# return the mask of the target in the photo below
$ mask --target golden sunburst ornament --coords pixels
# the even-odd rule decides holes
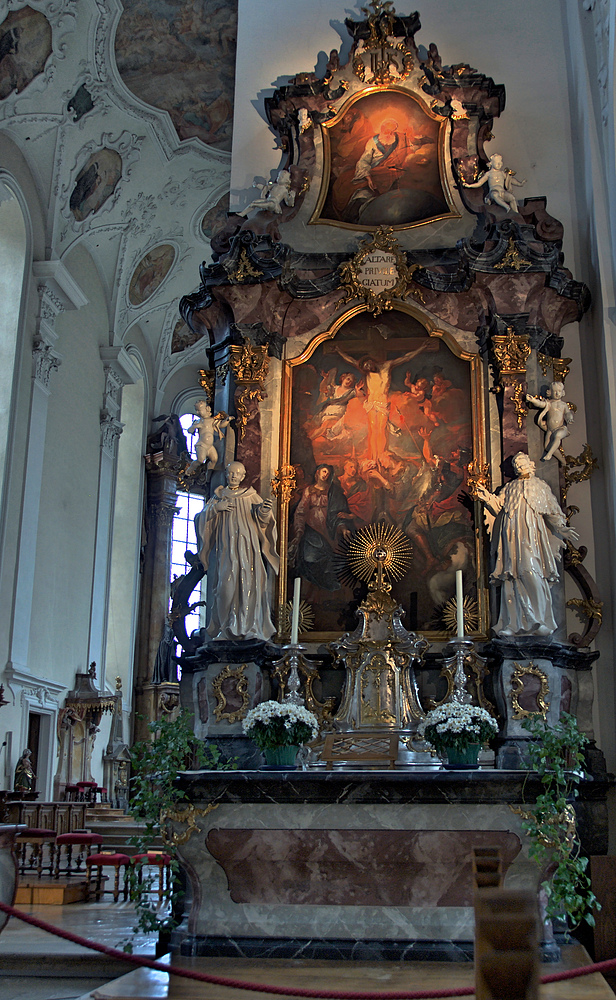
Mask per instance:
[[[468,635],[477,630],[479,621],[478,612],[478,608],[476,600],[466,595],[463,599],[463,614],[464,634]],[[442,614],[442,621],[447,632],[455,633],[457,629],[457,603],[455,598],[451,598],[443,607]]]
[[[378,523],[368,525],[358,530],[348,544],[348,561],[351,571],[358,579],[368,582],[376,571],[380,582],[384,573],[393,581],[403,577],[412,562],[413,552],[408,536],[399,528],[385,523]]]
[[[302,600],[299,607],[298,633],[310,632],[314,625],[314,613],[312,607],[306,601]],[[280,629],[281,633],[290,633],[291,629],[293,602],[289,600],[281,609],[281,618]]]

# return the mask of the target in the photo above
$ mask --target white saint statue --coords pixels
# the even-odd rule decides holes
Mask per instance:
[[[241,462],[233,461],[226,468],[227,486],[219,486],[195,520],[197,535],[201,543],[199,556],[208,576],[208,603],[206,631],[212,640],[228,640],[252,638],[267,640],[274,634],[275,628],[272,620],[270,598],[272,581],[279,569],[279,557],[276,551],[277,534],[271,499],[263,500],[252,487],[241,487],[247,471]]]
[[[545,432],[544,443],[544,453],[540,461],[548,461],[554,456],[562,466],[566,464],[566,460],[560,449],[562,442],[570,433],[567,425],[573,421],[573,413],[569,404],[564,400],[565,388],[562,382],[553,382],[548,392],[548,398],[538,397],[527,394],[526,399],[528,404],[540,410],[538,418],[538,425]]]
[[[512,460],[517,478],[503,487],[497,496],[480,485],[476,490],[478,497],[495,519],[491,524],[492,544],[496,559],[491,581],[501,586],[499,619],[494,626],[495,635],[506,637],[516,635],[549,636],[556,630],[557,624],[554,618],[550,585],[558,581],[559,573],[557,564],[567,540],[577,541],[577,532],[567,525],[563,512],[549,486],[534,475],[535,465],[525,453],[519,452]]]

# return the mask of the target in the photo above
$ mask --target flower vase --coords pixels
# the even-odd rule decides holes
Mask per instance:
[[[286,770],[294,768],[297,755],[300,748],[297,744],[264,748],[263,751],[267,768],[273,768]]]
[[[468,744],[464,749],[459,749],[452,747],[446,748],[447,762],[443,766],[450,769],[475,769],[479,767],[478,760],[479,753],[481,749],[481,743]]]

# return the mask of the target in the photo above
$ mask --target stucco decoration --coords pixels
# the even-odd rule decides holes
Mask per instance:
[[[190,0],[181,0],[173,5],[157,0],[124,0],[124,12],[119,22],[115,42],[115,52],[118,69],[124,83],[142,101],[169,112],[179,139],[199,138],[210,146],[231,151],[237,20],[237,3],[233,0],[203,0],[198,4]]]
[[[139,306],[149,299],[158,289],[168,274],[174,262],[176,255],[176,248],[169,244],[162,244],[149,251],[138,263],[131,277],[128,294],[129,302],[134,306]]]
[[[19,93],[25,89],[32,80],[43,72],[46,62],[52,51],[52,35],[51,26],[43,14],[27,6],[20,10],[10,12],[0,27],[0,99],[4,99],[13,93]]]
[[[93,152],[78,173],[70,198],[69,207],[74,217],[78,222],[82,222],[91,214],[97,212],[113,192],[122,174],[122,160],[120,156],[114,149],[103,148]]]

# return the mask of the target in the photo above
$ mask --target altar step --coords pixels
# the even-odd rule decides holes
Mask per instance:
[[[472,962],[464,963],[335,961],[270,959],[266,960],[253,960],[237,958],[180,958],[174,955],[171,964],[210,974],[266,985],[329,990],[334,989],[349,991],[374,989],[374,996],[378,998],[380,991],[399,991],[447,990],[474,986],[475,976]],[[248,994],[242,990],[174,977],[170,985],[168,975],[143,968],[126,974],[96,991],[97,1000],[198,1000],[244,1000]],[[539,993],[540,1000],[613,1000],[614,995],[600,973],[588,977],[541,985]],[[562,961],[548,967],[550,973],[590,964],[588,953],[580,945],[571,944],[564,947]],[[256,1000],[271,1000],[271,994],[259,991],[249,993]],[[78,1000],[90,1000],[92,994],[85,994]],[[170,962],[167,955],[163,961]]]
[[[41,879],[25,875],[20,877],[14,904],[17,908],[32,905],[48,905],[59,906],[86,901],[86,881],[77,877],[73,879],[57,880],[49,876],[41,876]]]
[[[145,824],[119,810],[110,807],[103,803],[89,808],[86,817],[86,825],[88,830],[101,836],[103,840],[101,851],[114,851],[131,856],[140,852],[131,842],[132,838],[142,836],[146,829]],[[148,841],[147,848],[163,851],[164,847],[161,837],[156,837]]]

